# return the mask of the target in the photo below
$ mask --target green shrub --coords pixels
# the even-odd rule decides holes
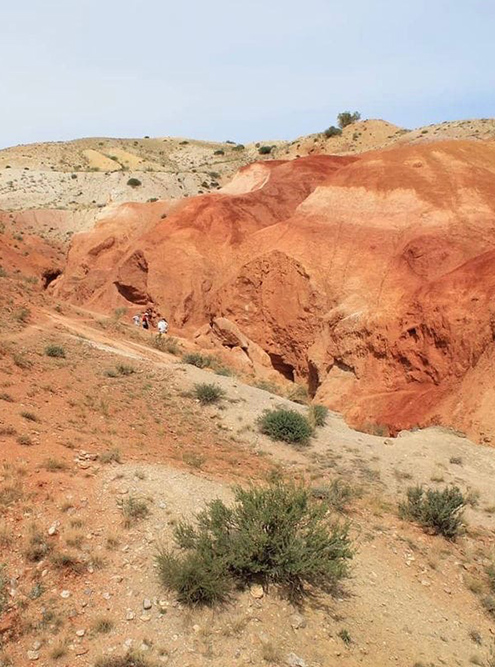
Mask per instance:
[[[307,488],[289,483],[276,482],[267,487],[244,489],[236,487],[234,507],[229,508],[220,500],[213,501],[197,516],[195,525],[182,522],[175,528],[174,539],[180,550],[178,554],[162,549],[156,557],[162,584],[176,592],[180,601],[189,604],[209,604],[224,599],[229,593],[234,583],[249,584],[252,580],[280,584],[291,597],[303,594],[307,584],[330,591],[340,579],[348,574],[347,562],[352,556],[348,525],[328,521],[327,504],[315,500]]]
[[[220,149],[214,151],[213,155],[223,155],[225,154],[224,150]]]
[[[323,132],[323,133],[326,138],[330,138],[335,136],[339,136],[342,134],[342,130],[332,125]]]
[[[441,491],[439,490],[429,489],[425,492],[421,486],[407,488],[407,499],[399,505],[400,517],[416,521],[424,527],[431,530],[436,534],[441,534],[452,541],[459,533],[463,518],[463,510],[467,502],[461,491],[457,486],[447,487]]]
[[[52,357],[59,358],[65,358],[66,356],[65,350],[62,346],[54,345],[50,345],[45,348],[45,355]]]
[[[6,402],[14,402],[14,400],[12,396],[6,392],[0,392],[0,400],[2,400]]]
[[[361,117],[360,113],[356,111],[352,113],[348,111],[345,111],[338,114],[337,118],[339,126],[342,129],[355,122],[359,121]]]
[[[28,369],[32,368],[33,364],[33,362],[25,356],[23,354],[15,353],[14,352],[13,358],[14,364],[18,367],[22,369]]]
[[[282,441],[304,445],[308,443],[313,431],[307,418],[296,411],[282,408],[265,411],[259,421],[260,431],[274,440]]]
[[[309,409],[309,420],[313,427],[322,427],[325,425],[328,414],[328,408],[325,406],[317,404],[312,404]]]
[[[258,153],[261,155],[264,155],[269,154],[272,152],[273,146],[263,145],[258,149]]]
[[[197,367],[203,369],[211,366],[212,362],[212,358],[208,356],[201,355],[200,353],[188,353],[182,356],[182,360],[183,362]]]
[[[132,177],[128,179],[127,184],[129,186],[135,188],[133,187],[138,187],[142,184],[140,180],[136,178]]]
[[[210,404],[218,402],[225,394],[222,388],[217,385],[205,383],[195,384],[194,390],[194,394],[197,399],[203,404]]]

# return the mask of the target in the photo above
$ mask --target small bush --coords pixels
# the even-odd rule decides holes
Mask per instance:
[[[483,598],[482,603],[483,606],[489,614],[495,617],[495,597],[489,595]]]
[[[323,132],[323,133],[326,138],[330,138],[335,136],[339,136],[342,134],[342,130],[332,125]]]
[[[24,370],[31,369],[33,365],[33,362],[22,354],[15,353],[13,356],[13,360],[15,365],[20,368]]]
[[[131,366],[126,364],[117,364],[116,369],[117,373],[122,376],[127,376],[131,375],[135,373],[135,369]]]
[[[263,145],[258,149],[258,153],[261,155],[264,155],[271,154],[273,147],[274,146]]]
[[[34,562],[38,562],[48,555],[51,549],[50,546],[41,533],[34,529],[31,533],[25,555],[28,561]]]
[[[115,378],[118,377],[119,374],[118,374],[117,370],[112,368],[113,369],[105,369],[104,371],[104,375],[107,377]]]
[[[321,500],[323,500],[333,509],[338,512],[342,513],[346,511],[350,502],[354,496],[359,495],[357,491],[352,488],[349,484],[339,479],[335,479],[325,486],[313,488],[312,491],[313,496]]]
[[[494,594],[495,592],[495,562],[493,563],[492,563],[486,568],[486,572],[490,589]]]
[[[407,488],[407,500],[399,505],[399,513],[402,518],[410,519],[418,522],[425,528],[432,530],[436,534],[441,534],[452,541],[459,533],[463,518],[463,510],[467,502],[460,490],[457,486],[448,487],[441,491],[430,489],[425,492],[421,486]]]
[[[30,436],[28,435],[22,434],[17,437],[17,443],[23,446],[31,446],[34,444]]]
[[[220,149],[216,150],[215,150],[213,154],[214,155],[220,156],[225,154],[224,150]]]
[[[345,111],[338,114],[337,118],[339,127],[343,129],[349,125],[359,121],[361,117],[360,113],[356,111],[352,113],[348,111]]]
[[[95,667],[155,667],[156,663],[152,663],[149,659],[140,653],[133,651],[131,651],[124,656],[114,656],[101,658],[96,662]]]
[[[61,358],[65,358],[66,356],[65,350],[62,346],[54,345],[50,345],[45,348],[45,355],[50,357]]]
[[[22,411],[20,414],[23,418],[27,420],[27,421],[38,422],[40,421],[37,415],[31,412],[27,411]]]
[[[49,457],[43,462],[42,467],[48,471],[53,472],[63,471],[68,469],[67,465],[64,461],[56,459]]]
[[[132,177],[128,179],[127,184],[129,186],[134,188],[137,187],[141,186],[142,183],[141,182],[139,179]]]
[[[0,392],[0,400],[2,400],[6,402],[14,402],[14,401],[13,397],[9,394],[5,392]]]
[[[195,397],[199,400],[201,404],[210,404],[218,402],[225,394],[222,388],[217,385],[213,384],[202,383],[195,385],[194,392]]]
[[[121,453],[119,449],[113,449],[102,453],[98,457],[100,461],[105,464],[112,463],[112,462],[121,463],[122,459],[121,457]]]
[[[211,357],[205,356],[198,353],[188,353],[182,356],[182,360],[183,362],[197,367],[202,369],[210,367],[212,363]]]
[[[149,514],[149,510],[147,502],[139,499],[133,496],[128,496],[119,503],[124,519],[124,526],[127,528],[131,527],[136,521],[146,518]]]
[[[230,509],[220,500],[213,501],[197,517],[195,525],[182,522],[174,530],[174,539],[181,552],[177,554],[164,550],[160,551],[157,558],[160,577],[163,584],[177,593],[179,600],[187,604],[209,604],[225,598],[229,593],[234,582],[246,584],[254,580],[280,584],[291,597],[303,594],[307,584],[330,591],[340,579],[347,575],[347,561],[353,556],[348,535],[349,526],[329,522],[326,503],[316,502],[305,487],[277,482],[267,487],[235,490],[235,505]]]
[[[312,404],[309,409],[309,420],[313,427],[322,427],[325,425],[328,414],[328,408],[325,406],[317,404]]]
[[[8,274],[7,273],[4,268],[0,265],[0,278],[7,277]]]
[[[113,629],[114,625],[113,620],[107,617],[100,617],[96,619],[93,625],[93,632],[100,634],[107,634]]]
[[[306,445],[313,432],[308,419],[296,411],[279,408],[278,409],[265,411],[259,421],[260,431],[274,440],[285,441],[285,442]]]
[[[152,340],[152,345],[157,349],[163,352],[171,354],[175,356],[179,356],[181,352],[180,346],[176,338],[170,337],[170,338],[157,335]]]
[[[15,320],[21,323],[25,323],[29,320],[31,313],[30,309],[26,307],[22,307],[14,312],[13,316]]]
[[[299,385],[293,385],[287,395],[287,398],[292,401],[303,405],[307,404],[309,399],[308,392],[307,388],[303,386]]]

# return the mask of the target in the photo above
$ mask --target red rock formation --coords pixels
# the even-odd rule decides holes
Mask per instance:
[[[158,204],[126,207],[89,234],[75,237],[66,271],[57,288],[59,295],[104,309],[132,301],[136,303],[154,302],[176,326],[190,332],[217,318],[226,318],[245,339],[259,345],[268,355],[274,368],[289,378],[305,381],[316,399],[342,411],[355,426],[393,431],[437,422],[452,425],[480,438],[495,435],[494,391],[478,392],[492,374],[495,323],[495,142],[452,141],[408,146],[354,157],[316,156],[288,162],[267,162],[245,168],[223,192],[183,201],[162,220]]]

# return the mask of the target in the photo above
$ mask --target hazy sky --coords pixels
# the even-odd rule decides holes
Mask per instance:
[[[209,139],[247,141],[257,139],[291,138],[327,128],[341,109],[359,110],[363,117],[381,117],[409,128],[448,119],[495,116],[495,0],[282,0],[15,0],[1,3],[0,146],[90,136],[184,136]]]

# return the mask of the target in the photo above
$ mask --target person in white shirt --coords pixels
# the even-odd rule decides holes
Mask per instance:
[[[166,320],[162,317],[161,317],[158,322],[157,326],[158,330],[158,335],[160,336],[166,334],[168,330],[168,324]]]
[[[137,315],[133,316],[133,321],[135,325],[135,326],[139,327],[141,323],[141,314],[135,314]]]

